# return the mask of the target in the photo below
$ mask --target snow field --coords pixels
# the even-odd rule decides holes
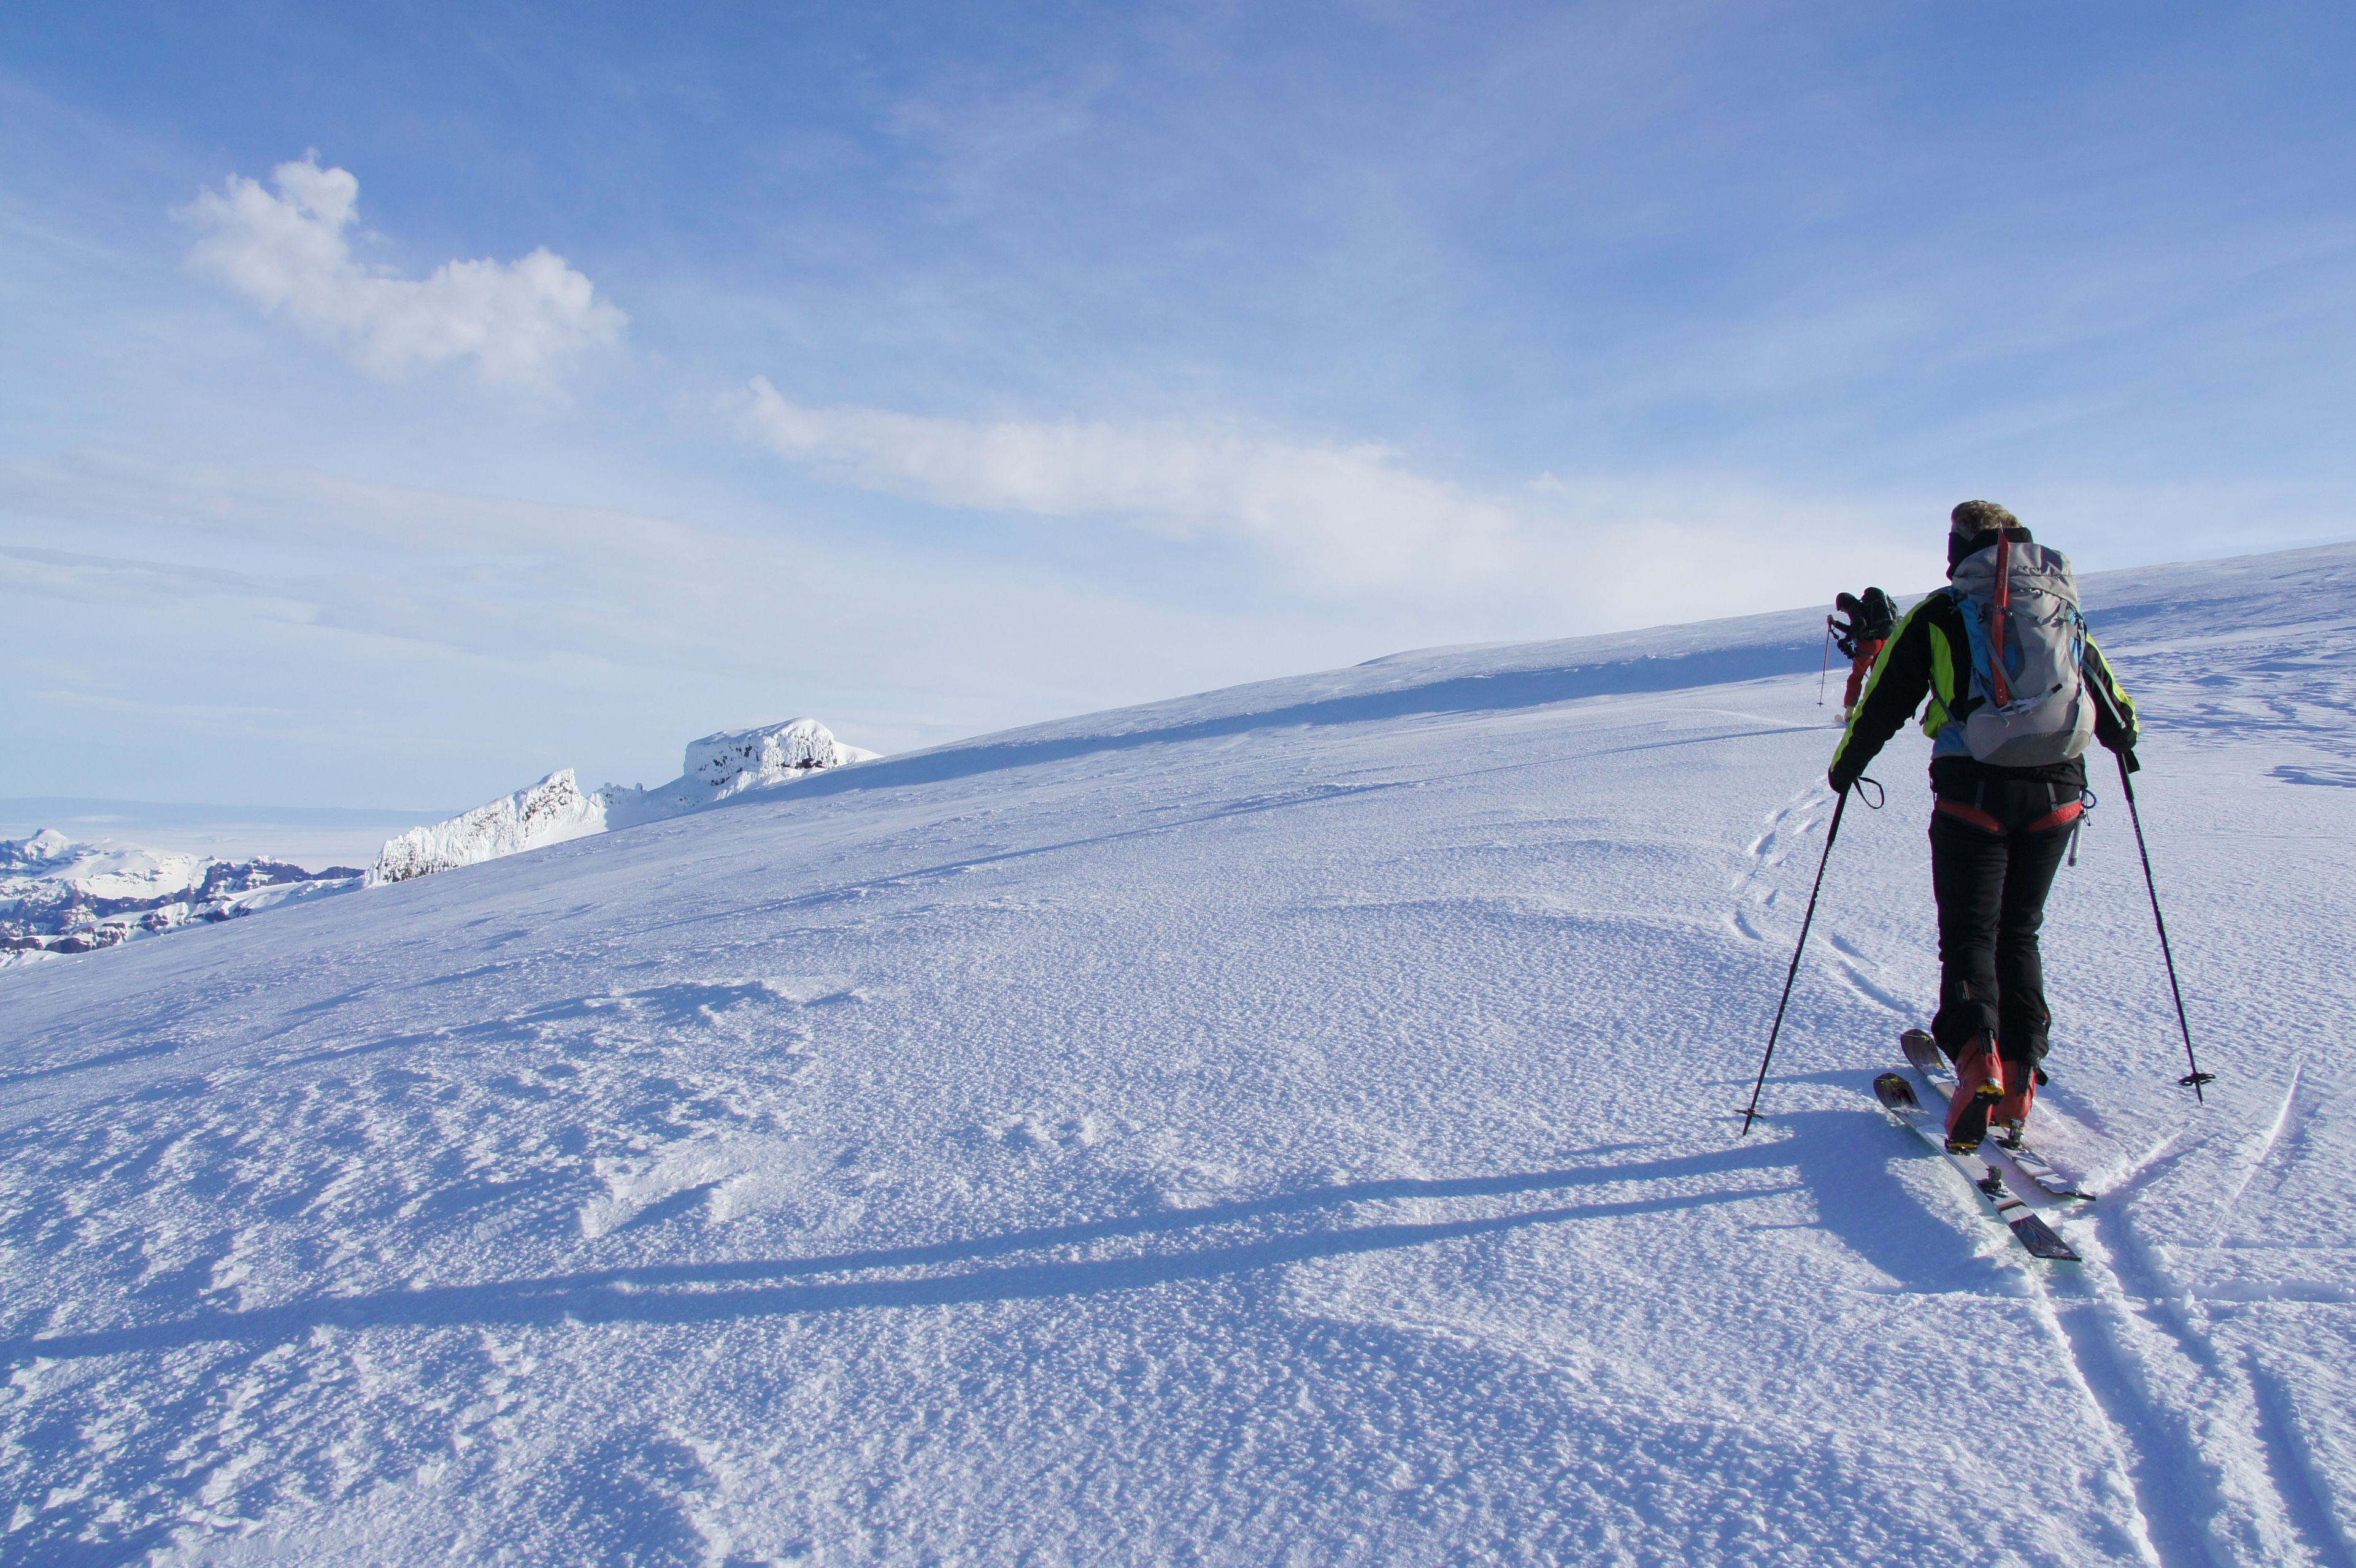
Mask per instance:
[[[825,775],[696,815],[0,978],[0,1455],[7,1562],[1280,1563],[2356,1563],[2351,1071],[2333,1046],[2351,1012],[2356,549],[2121,573],[2090,585],[2095,625],[2151,726],[2138,786],[2211,1092],[2191,1106],[2115,776],[2048,920],[2056,1045],[2044,1142],[2105,1194],[2091,1211],[2049,1214],[2089,1260],[2076,1271],[2031,1263],[1867,1091],[1935,997],[1920,737],[1903,735],[1878,764],[1890,808],[1849,808],[1757,1130],[1733,1136],[1830,816],[1814,613],[1562,644],[1439,652],[1080,720]]]

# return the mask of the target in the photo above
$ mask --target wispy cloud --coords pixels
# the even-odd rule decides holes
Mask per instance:
[[[775,452],[837,482],[950,507],[1034,517],[1112,519],[1177,537],[1231,534],[1292,556],[1317,578],[1343,588],[1386,586],[1418,570],[1479,574],[1498,565],[1515,520],[1509,507],[1408,469],[1399,453],[1376,443],[1305,443],[1207,425],[1078,421],[967,421],[859,407],[807,407],[788,401],[764,378],[755,378],[743,414],[745,429]]]
[[[201,234],[187,258],[188,267],[342,354],[365,373],[390,380],[407,377],[454,360],[470,360],[485,382],[545,390],[562,364],[576,353],[617,343],[627,319],[616,306],[597,297],[592,281],[544,247],[509,263],[481,260],[446,261],[423,280],[405,279],[355,259],[350,231],[357,219],[359,179],[342,167],[320,167],[314,154],[273,170],[274,193],[252,179],[232,175],[220,191],[207,189],[174,214]]]
[[[779,454],[833,482],[980,514],[1098,520],[1211,544],[1231,541],[1280,562],[1317,590],[1351,598],[1457,608],[1484,626],[1607,629],[1809,600],[1822,588],[1823,552],[1794,542],[1841,539],[1846,558],[1883,572],[1907,570],[1908,551],[1890,546],[1890,521],[1908,510],[1899,497],[1807,495],[1748,475],[1707,473],[1541,475],[1524,485],[1483,490],[1416,471],[1402,453],[1382,443],[1311,443],[1209,422],[969,421],[858,407],[807,407],[787,400],[762,378],[738,410],[743,430]],[[1655,590],[1676,582],[1673,602]]]

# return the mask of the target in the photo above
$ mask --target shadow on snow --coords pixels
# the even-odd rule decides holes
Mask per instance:
[[[1952,1288],[1956,1270],[1976,1255],[1963,1232],[1933,1223],[1879,1168],[1912,1141],[1876,1113],[1823,1109],[1773,1117],[1779,1138],[1654,1160],[1459,1179],[1396,1179],[1335,1185],[1261,1199],[929,1243],[795,1258],[628,1266],[473,1285],[387,1291],[194,1317],[158,1324],[19,1339],[0,1344],[0,1362],[158,1351],[209,1341],[290,1341],[318,1328],[587,1323],[677,1324],[1091,1296],[1250,1274],[1320,1259],[1408,1249],[1538,1226],[1674,1212],[1807,1192],[1819,1197],[1817,1221],[1794,1228],[1830,1230],[1857,1255],[1905,1289]],[[1383,1223],[1263,1235],[1182,1250],[1082,1260],[988,1260],[1119,1239],[1184,1234],[1242,1222],[1280,1221],[1362,1202],[1511,1196],[1581,1188],[1777,1174],[1797,1180],[1578,1203],[1455,1221]],[[831,1279],[825,1276],[943,1268],[911,1277]]]

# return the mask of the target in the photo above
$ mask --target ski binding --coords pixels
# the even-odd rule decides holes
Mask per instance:
[[[2032,1147],[2022,1141],[2017,1125],[1995,1136],[1997,1146],[2024,1175],[2044,1192],[2058,1199],[2094,1202],[2098,1194],[2083,1189]],[[1923,1030],[1910,1029],[1901,1035],[1901,1046],[1912,1068],[1941,1088],[1953,1082],[1954,1072],[1930,1034]]]
[[[2039,1215],[2008,1188],[1997,1168],[1976,1155],[1954,1154],[1946,1149],[1943,1128],[1905,1076],[1895,1072],[1884,1072],[1873,1083],[1876,1097],[1893,1118],[1915,1132],[1959,1172],[2032,1256],[2050,1260],[2081,1262],[2080,1255]]]

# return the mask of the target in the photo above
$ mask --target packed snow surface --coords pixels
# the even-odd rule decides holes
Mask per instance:
[[[804,717],[779,724],[708,735],[687,744],[681,778],[652,789],[611,784],[585,792],[571,769],[562,769],[521,790],[443,822],[410,829],[386,843],[369,877],[374,883],[399,881],[701,808],[748,790],[793,782],[819,770],[874,759],[877,753],[842,744],[819,722]]]
[[[9,1563],[825,1563],[2348,1564],[2356,1561],[2356,548],[2092,577],[2092,620],[2148,721],[2138,795],[2211,1091],[2191,1101],[2124,803],[2099,756],[2100,805],[2047,925],[2056,1045],[2037,1131],[2101,1201],[2050,1217],[2086,1262],[2036,1264],[1869,1093],[1935,996],[1922,738],[1909,731],[1879,761],[1889,807],[1848,810],[1757,1130],[1735,1134],[1831,815],[1818,611],[1549,645],[1435,652],[1087,718],[811,776],[792,789],[175,939],[0,975],[0,1448]]]

